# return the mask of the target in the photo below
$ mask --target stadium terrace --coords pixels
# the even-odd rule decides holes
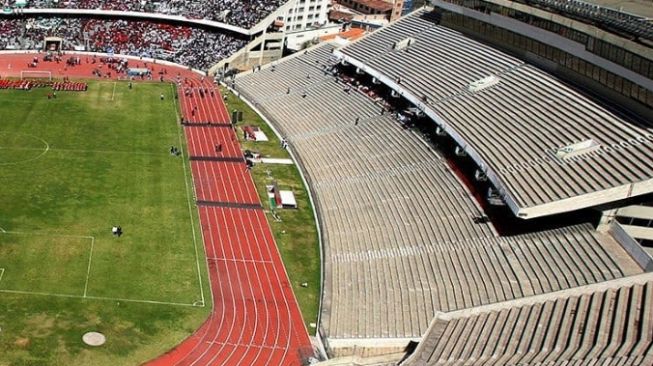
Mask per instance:
[[[486,366],[653,366],[653,32],[648,0],[632,0],[625,10],[609,7],[614,1],[542,0],[435,0],[412,10],[412,2],[378,0],[357,5],[406,13],[397,20],[337,5],[350,22],[321,24],[307,13],[330,2],[313,0],[187,1],[8,0],[0,22],[0,298],[0,365],[36,364],[286,366]],[[353,28],[364,35],[349,40]]]

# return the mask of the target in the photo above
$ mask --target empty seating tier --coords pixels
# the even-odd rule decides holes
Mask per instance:
[[[487,175],[516,215],[525,218],[532,218],[589,207],[647,193],[653,192],[653,125],[641,117],[610,107],[538,69],[506,54],[439,25],[434,12],[423,10],[412,14],[352,44],[335,51],[336,56],[377,78],[419,106],[460,145],[465,149]],[[396,43],[409,38],[413,39],[408,47],[395,47]]]
[[[412,366],[451,365],[647,365],[653,364],[653,274],[648,273],[627,279],[613,281],[531,298],[486,306],[471,310],[437,315],[430,326],[429,331],[411,357],[401,365]]]
[[[365,95],[349,89],[328,72],[333,62],[328,44],[254,72],[242,74],[235,79],[236,90],[260,110],[286,138],[302,166],[313,192],[323,234],[325,276],[321,325],[328,339],[351,340],[370,338],[418,338],[427,330],[429,322],[438,311],[452,311],[595,283],[642,272],[611,238],[595,232],[589,224],[513,237],[497,237],[490,223],[474,223],[474,218],[482,213],[477,203],[450,168],[449,162],[412,132],[403,128],[391,115],[380,113],[381,108]]]

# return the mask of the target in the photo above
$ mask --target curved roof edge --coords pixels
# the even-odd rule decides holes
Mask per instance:
[[[251,30],[236,26],[210,20],[202,19],[195,19],[182,16],[171,15],[155,13],[127,11],[104,10],[92,9],[38,9],[26,8],[18,12],[4,13],[0,12],[0,15],[8,16],[19,15],[68,15],[91,16],[107,16],[123,18],[133,18],[148,19],[162,21],[171,21],[184,23],[197,26],[197,25],[225,30],[248,36],[252,34]]]
[[[502,181],[501,176],[482,157],[475,147],[469,144],[445,119],[440,116],[428,105],[393,80],[376,70],[351,57],[344,54],[338,50],[334,50],[335,56],[359,68],[366,73],[374,77],[395,91],[408,100],[447,132],[454,140],[474,161],[486,175],[492,184],[498,191],[505,203],[516,216],[523,219],[530,219],[573,211],[585,208],[593,207],[636,196],[653,192],[653,178],[638,182],[635,182],[562,199],[534,206],[526,207],[520,207],[509,187]]]

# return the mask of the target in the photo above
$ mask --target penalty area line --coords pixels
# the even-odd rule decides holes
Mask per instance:
[[[204,304],[190,303],[183,303],[149,300],[104,297],[96,296],[88,296],[84,297],[79,295],[64,294],[41,292],[25,291],[4,289],[0,289],[0,293],[6,293],[22,295],[49,296],[54,297],[78,299],[88,299],[92,300],[124,302],[139,303],[143,303],[161,305],[192,307],[204,307]]]
[[[33,232],[15,231],[9,231],[1,230],[0,232],[7,234],[24,235],[44,236],[59,237],[77,238],[86,239],[94,239],[94,237],[90,236],[80,235],[76,235],[60,234],[48,232],[32,231]]]
[[[92,235],[91,237],[91,245],[88,262],[86,277],[85,282],[83,297],[86,298],[87,296],[88,285],[89,281],[91,266],[93,251],[95,239]]]
[[[114,82],[113,90],[112,94],[111,101],[114,101],[115,94],[117,83],[118,82]]]

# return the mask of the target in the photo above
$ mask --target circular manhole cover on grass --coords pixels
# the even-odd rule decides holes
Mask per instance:
[[[101,333],[95,332],[88,332],[83,335],[82,339],[83,339],[84,343],[90,346],[99,346],[103,345],[106,341],[106,337]]]

